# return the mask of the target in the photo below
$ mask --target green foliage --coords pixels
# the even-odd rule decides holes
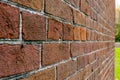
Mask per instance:
[[[115,29],[115,40],[116,42],[120,42],[120,7],[117,7],[116,10],[116,20],[115,24],[116,22]]]
[[[115,40],[116,42],[120,42],[120,24],[116,24],[115,31]]]

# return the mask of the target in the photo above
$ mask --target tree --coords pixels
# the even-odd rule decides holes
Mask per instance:
[[[120,42],[120,7],[119,5],[116,9],[116,15],[115,28],[115,40],[116,42]]]

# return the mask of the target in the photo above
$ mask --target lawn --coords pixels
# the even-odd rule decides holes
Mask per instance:
[[[120,48],[115,48],[115,80],[120,80]]]

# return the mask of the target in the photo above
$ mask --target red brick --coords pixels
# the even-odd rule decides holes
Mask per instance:
[[[6,4],[0,3],[0,38],[10,38],[11,39],[20,37],[19,36],[19,10],[16,8],[9,6]]]
[[[82,80],[83,75],[82,77],[82,71],[76,73],[67,80]]]
[[[79,69],[84,68],[85,64],[85,61],[84,56],[81,56],[77,58],[77,68]]]
[[[38,60],[40,60],[39,53],[39,48],[38,46],[30,45],[22,45],[24,46],[20,45],[15,45],[1,44],[0,47],[0,77],[9,76],[11,75],[20,73],[30,71],[34,69],[39,68],[40,61]]]
[[[60,0],[45,0],[45,12],[53,15],[58,17],[66,19],[68,21],[72,22],[72,9],[67,5]]]
[[[66,0],[70,3],[74,6],[74,7],[79,8],[80,0]]]
[[[70,57],[70,51],[69,44],[64,43],[58,44],[60,43],[54,43],[52,44],[43,44],[42,58],[42,65],[46,66],[47,65],[53,64],[57,62],[59,62],[63,60],[69,59]]]
[[[94,40],[94,31],[91,31],[91,40]]]
[[[92,65],[91,64],[87,66],[84,68],[84,77],[87,78],[88,76],[88,75],[92,74]]]
[[[72,26],[68,24],[63,24],[63,40],[73,40],[73,34],[74,30],[73,32],[73,26]]]
[[[85,69],[81,70],[80,71],[76,73],[67,80],[85,80],[85,75],[84,77],[85,73],[84,70]]]
[[[74,40],[80,40],[80,27],[74,27]]]
[[[86,38],[87,40],[91,40],[91,32],[92,31],[88,30],[86,32]]]
[[[85,66],[89,64],[89,55],[85,55],[84,58],[84,62]]]
[[[43,0],[10,0],[12,1],[20,4],[25,6],[36,10],[41,11],[43,7]]]
[[[55,68],[50,68],[46,69],[42,71],[36,73],[31,76],[30,76],[26,78],[20,80],[55,80],[56,77],[54,76],[56,75],[55,72]]]
[[[86,18],[86,27],[90,28],[91,26],[91,19],[90,18]]]
[[[78,56],[83,54],[84,52],[84,43],[71,43],[71,51],[72,57]]]
[[[50,39],[57,40],[62,39],[63,32],[62,29],[62,23],[59,22],[51,19],[49,19],[48,22],[48,39]]]
[[[85,14],[90,16],[91,12],[91,8],[85,0],[81,0],[81,9],[80,10],[85,13]]]
[[[80,33],[81,40],[86,40],[86,35],[87,37],[86,33],[87,35],[86,30],[86,28],[81,28]]]
[[[92,43],[88,42],[86,43],[85,44],[85,53],[90,53],[92,50]]]
[[[97,14],[94,9],[93,11],[92,9],[91,14],[92,19],[97,20]]]
[[[77,70],[77,65],[76,61],[73,60],[59,65],[57,67],[57,74],[58,72],[57,77],[58,79],[56,80],[63,80],[72,74]]]
[[[79,24],[85,26],[86,24],[86,16],[83,14],[79,12],[74,10],[73,12],[74,14],[74,23]]]
[[[26,40],[46,40],[46,28],[45,23],[46,21],[44,17],[34,14],[26,12],[22,12],[22,16],[23,26],[23,39]]]

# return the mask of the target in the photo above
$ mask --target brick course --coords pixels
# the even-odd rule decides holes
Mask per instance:
[[[0,3],[0,38],[5,38],[12,39],[10,38],[14,39],[18,38],[19,32],[18,34],[19,30],[19,10],[16,8],[10,6],[6,4]]]
[[[0,80],[114,80],[114,41],[115,12],[115,3],[114,5],[115,0],[1,0],[0,3]]]

